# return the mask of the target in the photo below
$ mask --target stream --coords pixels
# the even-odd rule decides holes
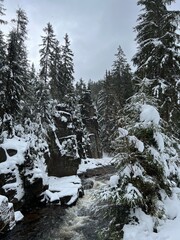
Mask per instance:
[[[110,176],[114,170],[111,167],[110,170],[103,171],[99,174],[97,174],[95,169],[95,175],[82,180],[88,181],[93,184],[93,188],[85,190],[85,195],[79,199],[75,206],[66,208],[61,206],[52,205],[44,207],[45,208],[36,209],[26,214],[24,220],[16,225],[14,229],[5,234],[0,234],[0,239],[5,240],[98,240],[98,233],[104,225],[108,224],[102,221],[102,216],[98,213],[97,215],[97,201],[96,196],[99,189],[108,182]]]

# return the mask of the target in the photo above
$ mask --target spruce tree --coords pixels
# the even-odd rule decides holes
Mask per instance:
[[[66,34],[64,38],[64,45],[62,47],[62,75],[63,73],[62,80],[62,85],[64,96],[67,94],[71,94],[73,91],[73,85],[74,75],[73,77],[74,69],[73,56],[74,56],[72,51],[70,47],[70,43],[68,34]]]
[[[41,113],[44,120],[46,119],[47,121],[47,112],[48,114],[47,105],[51,97],[50,94],[50,80],[51,82],[50,75],[51,63],[54,50],[55,50],[56,40],[54,32],[52,25],[49,22],[46,27],[43,30],[46,36],[42,36],[42,42],[40,51],[40,67],[39,82],[37,91],[38,95],[38,101],[39,109]]]
[[[117,169],[116,184],[112,181],[109,186],[102,190],[101,195],[102,198],[111,203],[111,204],[107,211],[112,220],[106,232],[107,235],[109,239],[113,236],[118,240],[123,234],[122,229],[125,224],[134,224],[135,220],[137,225],[139,221],[137,211],[142,211],[146,214],[151,215],[155,219],[154,224],[154,229],[156,229],[158,222],[162,218],[166,219],[165,210],[166,210],[164,200],[171,196],[173,187],[178,185],[180,180],[178,163],[179,155],[179,151],[178,147],[179,142],[172,134],[167,132],[166,125],[161,119],[158,110],[158,101],[153,97],[146,94],[146,82],[142,81],[139,91],[132,96],[129,101],[121,111],[121,115],[118,120],[119,126],[116,137],[113,143],[115,150],[115,156],[114,158]]]
[[[4,16],[6,14],[4,13],[6,9],[5,9],[3,4],[4,0],[0,0],[0,16]],[[0,24],[5,24],[8,22],[2,19],[0,19]]]
[[[162,118],[167,122],[171,122],[172,126],[176,124],[175,131],[179,130],[180,118],[179,120],[180,113],[178,101],[178,83],[180,76],[180,62],[179,51],[180,47],[178,43],[180,39],[177,29],[180,13],[179,11],[171,11],[167,9],[167,5],[172,3],[174,1],[154,0],[139,0],[138,5],[142,6],[142,12],[139,16],[138,20],[138,24],[135,29],[137,32],[136,40],[138,44],[138,51],[133,58],[133,63],[137,66],[136,75],[140,82],[143,78],[147,78],[149,86],[148,94],[151,94],[160,99],[161,113]]]
[[[106,72],[105,78],[103,82],[102,90],[99,92],[97,102],[97,108],[99,121],[100,131],[100,135],[104,152],[108,153],[112,153],[111,142],[112,138],[112,134],[113,134],[117,116],[118,109],[121,108],[117,99],[117,96],[114,91],[114,87],[112,79],[112,76],[110,72]]]
[[[28,20],[26,14],[22,9],[18,9],[16,13],[18,17],[14,20],[13,20],[15,23],[15,27],[13,28],[9,34],[8,38],[7,51],[7,64],[8,68],[7,73],[7,79],[5,85],[6,107],[6,109],[7,113],[14,114],[19,112],[20,108],[20,102],[23,101],[26,94],[27,89],[26,88],[28,81],[29,77],[28,76],[28,66],[29,68],[27,57],[27,52],[25,44],[25,41],[27,37],[27,32],[26,27],[27,29]]]
[[[6,48],[4,40],[4,36],[1,30],[0,33],[0,115],[1,119],[2,119],[5,112],[5,108],[6,106],[5,101],[6,103],[5,98],[5,87],[6,73],[7,69],[6,71]]]
[[[115,55],[116,58],[112,66],[112,74],[113,82],[115,93],[121,106],[123,106],[124,105],[126,100],[133,94],[132,85],[132,75],[129,64],[128,64],[124,53],[121,47],[119,46]]]
[[[50,70],[49,74],[51,90],[50,90],[52,98],[57,100],[61,102],[63,100],[64,94],[64,89],[65,87],[63,81],[63,72],[62,61],[62,57],[61,46],[59,45],[59,41],[56,41],[54,48],[54,50],[51,55]]]
[[[5,112],[5,88],[6,70],[6,44],[4,40],[4,35],[2,31],[0,29],[0,112],[1,124],[3,120],[3,116]],[[0,16],[4,16],[5,14],[4,12],[5,10],[3,6],[3,0],[1,0],[0,3]],[[4,24],[7,22],[2,19],[0,19],[0,23],[3,24]]]
[[[42,36],[42,41],[41,48],[39,52],[40,52],[40,68],[41,66],[40,73],[40,78],[41,80],[45,85],[49,83],[49,73],[51,61],[51,58],[55,47],[56,41],[53,28],[51,24],[49,22],[46,27],[43,30],[45,34],[45,36]]]

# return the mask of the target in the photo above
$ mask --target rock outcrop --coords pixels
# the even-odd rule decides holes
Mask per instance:
[[[70,112],[64,105],[58,105],[55,112],[53,116],[53,123],[51,127],[48,132],[48,139],[47,139],[49,147],[49,152],[45,155],[48,171],[48,175],[51,176],[61,177],[66,176],[75,175],[77,172],[78,167],[80,163],[80,157],[78,152],[78,148],[77,137],[74,132],[74,127],[72,114]]]
[[[30,156],[30,147],[28,142],[21,138],[13,137],[13,138],[5,140],[3,144],[1,144],[0,167],[0,194],[7,197],[9,202],[11,202],[16,210],[22,207],[25,203],[30,205],[35,199],[39,198],[39,195],[44,191],[46,186],[44,182],[44,177],[42,171],[38,165],[37,161],[38,157],[36,154],[36,159],[31,159]]]
[[[89,92],[88,90],[83,93],[79,102],[80,102],[81,106],[81,110],[82,120],[87,130],[89,139],[90,139],[90,143],[89,146],[85,147],[87,148],[86,153],[87,153],[87,157],[92,158],[101,158],[102,156],[102,150],[99,135],[98,123],[97,121],[96,110],[92,102],[90,90]]]

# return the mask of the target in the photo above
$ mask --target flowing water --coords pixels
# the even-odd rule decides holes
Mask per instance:
[[[109,174],[106,173],[104,176],[94,177],[89,179],[94,182],[93,188],[85,190],[85,194],[83,198],[79,199],[76,205],[72,207],[66,208],[59,206],[50,206],[45,208],[39,209],[34,210],[26,215],[24,221],[20,223],[11,231],[6,234],[1,234],[0,239],[7,240],[95,240],[99,239],[98,236],[98,232],[101,226],[99,221],[102,216],[97,215],[97,209],[96,202],[97,204],[96,194],[98,194],[98,190],[109,180]]]

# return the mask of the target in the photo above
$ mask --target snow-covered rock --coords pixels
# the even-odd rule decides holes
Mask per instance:
[[[4,229],[4,228],[11,229],[15,226],[15,218],[14,213],[13,204],[8,202],[8,198],[2,195],[0,195],[0,231]]]
[[[74,175],[74,176],[65,177],[57,178],[59,177],[54,177],[52,176],[48,178],[49,180],[49,189],[45,191],[44,196],[46,200],[46,201],[51,203],[53,202],[57,203],[61,201],[64,198],[69,199],[63,203],[67,204],[65,205],[71,205],[75,202],[76,202],[79,196],[81,191],[82,191],[82,187],[81,180],[78,176]]]

